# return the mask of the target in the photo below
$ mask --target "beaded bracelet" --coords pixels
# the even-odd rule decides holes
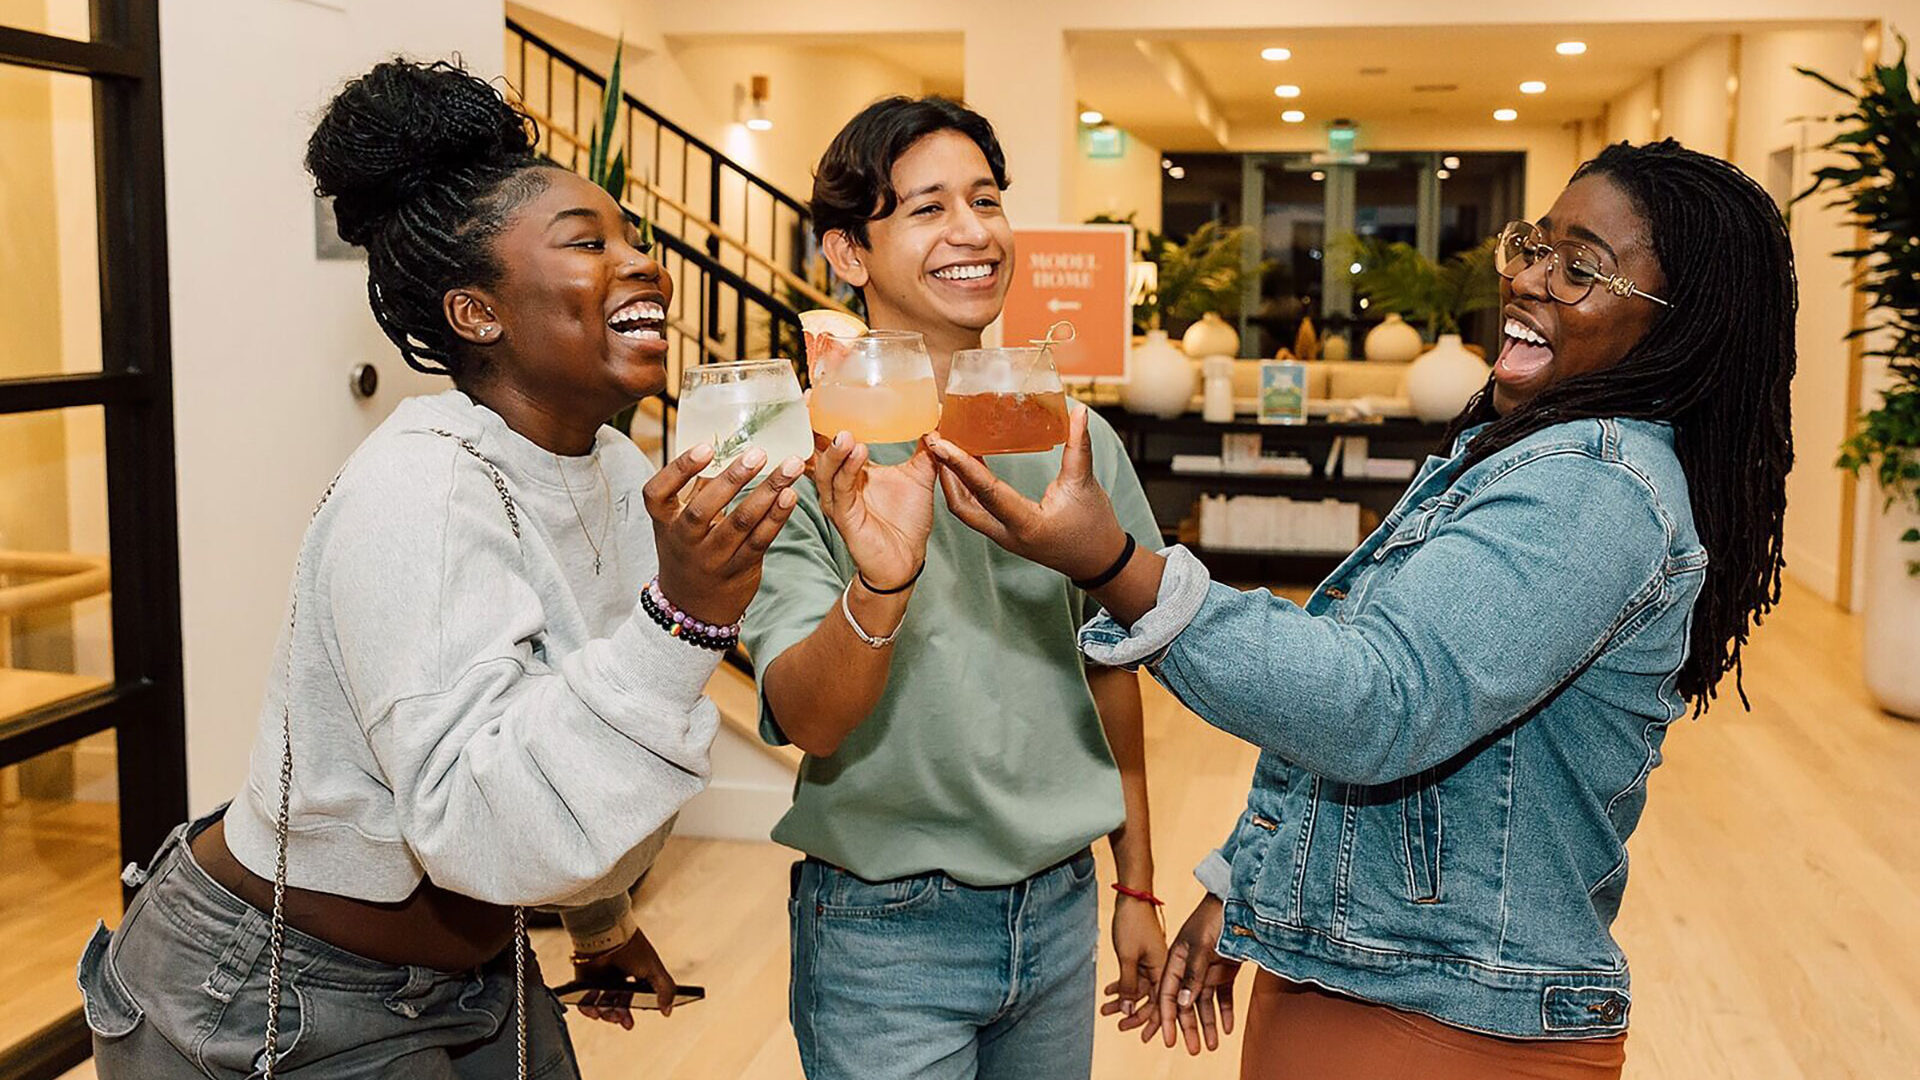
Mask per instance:
[[[659,580],[655,576],[640,593],[641,607],[655,623],[668,633],[698,647],[721,652],[729,651],[739,643],[741,624],[737,622],[725,626],[706,623],[690,616],[671,603],[660,589]]]

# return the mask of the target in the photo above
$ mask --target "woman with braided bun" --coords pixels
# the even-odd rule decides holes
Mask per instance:
[[[1082,421],[1076,419],[1058,480],[1035,505],[945,441],[932,442],[953,511],[1006,547],[1072,577],[1100,574],[1102,614],[1081,630],[1082,651],[1099,663],[1146,666],[1204,720],[1263,749],[1243,814],[1196,874],[1208,892],[1176,937],[1159,988],[1158,1029],[1196,1054],[1234,1028],[1233,982],[1243,960],[1256,964],[1240,1068],[1244,1080],[1481,1080],[1618,1080],[1633,1001],[1627,959],[1610,932],[1629,876],[1627,853],[1669,725],[1707,705],[1730,672],[1738,682],[1743,641],[1779,596],[1797,293],[1787,227],[1767,192],[1729,163],[1670,142],[1610,146],[1584,165],[1540,221],[1511,223],[1498,237],[1505,340],[1489,382],[1457,421],[1444,455],[1429,458],[1393,512],[1301,605],[1217,583],[1185,548],[1135,553],[1089,473]]]
[[[658,470],[606,420],[665,383],[664,317],[674,287],[618,204],[594,184],[534,156],[534,125],[489,85],[455,66],[390,61],[348,84],[329,105],[308,145],[307,166],[334,207],[342,239],[366,249],[372,314],[412,367],[452,378],[450,390],[405,401],[354,453],[323,497],[303,541],[246,783],[228,806],[177,828],[146,868],[128,867],[136,893],[116,934],[98,931],[79,969],[103,1080],[227,1077],[428,1078],[578,1077],[561,1013],[525,949],[523,906],[559,905],[575,939],[577,967],[646,976],[670,1006],[673,980],[627,910],[627,893],[676,811],[706,784],[717,713],[701,693],[759,584],[762,555],[791,512],[804,462],[788,459],[747,490],[768,461],[756,450],[715,478],[698,479],[714,448],[697,446]]]

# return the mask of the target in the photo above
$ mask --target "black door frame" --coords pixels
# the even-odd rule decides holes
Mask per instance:
[[[113,686],[0,721],[0,765],[12,764],[100,731],[114,729],[117,742],[121,860],[144,859],[187,812],[177,511],[162,134],[158,0],[91,0],[91,41],[78,41],[0,26],[0,64],[87,76],[92,81],[103,369],[98,373],[0,380],[0,415],[97,405],[104,411],[112,588]],[[78,1008],[14,1046],[0,1046],[0,1080],[51,1080],[90,1054],[89,1031]]]

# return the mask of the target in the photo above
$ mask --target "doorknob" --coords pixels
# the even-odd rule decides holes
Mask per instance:
[[[349,383],[351,392],[356,398],[365,399],[372,398],[378,390],[379,376],[377,368],[373,364],[364,362],[354,366],[351,370]]]

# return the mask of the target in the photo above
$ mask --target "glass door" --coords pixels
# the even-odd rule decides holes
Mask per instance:
[[[97,919],[114,920],[122,905],[121,865],[144,858],[186,810],[170,359],[168,347],[156,0],[0,0],[0,317],[0,943],[0,1079],[56,1077],[86,1057],[89,1043],[72,969]]]

